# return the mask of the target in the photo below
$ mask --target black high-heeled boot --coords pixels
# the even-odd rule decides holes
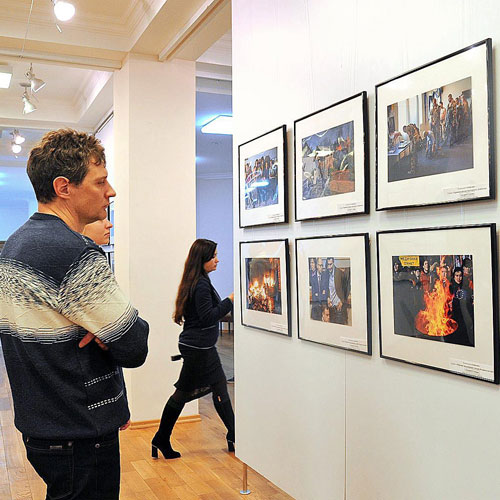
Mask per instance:
[[[158,459],[158,450],[160,450],[165,459],[170,459],[179,458],[182,454],[172,449],[170,442],[170,437],[174,426],[182,410],[184,405],[178,403],[171,398],[170,397],[165,406],[162,415],[159,428],[152,441],[152,458]]]
[[[228,431],[226,437],[229,452],[234,452],[235,450],[234,446],[235,440],[235,421],[233,409],[230,401],[229,396],[223,400],[219,400],[218,398],[214,398],[214,405],[217,412],[226,427]]]

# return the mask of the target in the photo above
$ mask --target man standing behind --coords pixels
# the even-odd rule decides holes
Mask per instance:
[[[120,367],[137,367],[144,363],[147,353],[148,324],[142,320],[119,288],[101,250],[89,239],[81,235],[85,225],[106,217],[106,209],[115,192],[108,182],[103,147],[95,137],[71,130],[49,132],[30,153],[27,170],[39,203],[37,212],[8,239],[0,257],[0,331],[5,361],[13,396],[16,427],[22,432],[28,459],[47,485],[47,498],[119,500],[120,474],[118,429],[126,425],[130,416]]]

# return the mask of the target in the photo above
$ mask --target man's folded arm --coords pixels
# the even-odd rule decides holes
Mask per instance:
[[[59,305],[59,312],[65,317],[94,335],[108,347],[110,354],[117,365],[130,368],[142,365],[146,358],[148,350],[147,343],[149,328],[147,322],[140,318],[137,311],[130,303],[119,287],[110,269],[104,256],[97,250],[90,248],[84,251],[72,264],[60,286],[58,301]]]

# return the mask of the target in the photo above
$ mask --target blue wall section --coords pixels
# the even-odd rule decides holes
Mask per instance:
[[[201,126],[219,114],[232,114],[232,97],[228,95],[205,93],[198,92],[196,106],[196,148],[197,194],[196,198],[197,238],[206,238],[218,242],[218,253],[220,262],[217,271],[211,274],[211,279],[219,293],[223,298],[233,291],[233,265],[232,190],[232,135],[204,134],[200,132]]]

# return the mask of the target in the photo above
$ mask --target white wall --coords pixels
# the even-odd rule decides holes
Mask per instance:
[[[237,145],[285,122],[288,128],[290,214],[293,214],[293,120],[358,92],[368,90],[370,139],[371,215],[239,230],[236,203],[234,210],[236,291],[238,287],[238,241],[243,240],[366,232],[371,233],[373,356],[369,357],[301,341],[297,338],[294,254],[291,246],[292,339],[239,326],[240,307],[236,307],[235,361],[236,380],[237,456],[299,500],[343,499],[354,500],[445,500],[496,499],[500,497],[500,432],[500,390],[498,386],[379,358],[375,234],[377,230],[491,222],[500,222],[497,200],[441,207],[375,212],[375,84],[490,36],[500,42],[500,12],[497,1],[442,0],[439,12],[453,13],[453,24],[445,16],[435,20],[424,5],[412,2],[316,0],[233,0],[233,108],[235,119],[234,162],[237,166]],[[494,66],[498,67],[500,50],[494,48]],[[497,110],[500,94],[495,92]]]
[[[196,92],[196,237],[210,239],[218,243],[218,252],[220,263],[216,272],[212,273],[210,277],[219,294],[224,298],[233,291],[233,237],[232,228],[233,222],[232,211],[233,207],[232,190],[232,136],[220,134],[206,134],[201,132],[202,126],[219,114],[232,115],[232,95]]]
[[[232,227],[233,223],[232,212],[232,175],[223,177],[213,178],[198,177],[196,185],[196,224],[197,238],[206,238],[217,242],[218,246],[217,250],[220,263],[216,271],[209,276],[211,280],[221,297],[227,297],[233,290],[233,238]]]

